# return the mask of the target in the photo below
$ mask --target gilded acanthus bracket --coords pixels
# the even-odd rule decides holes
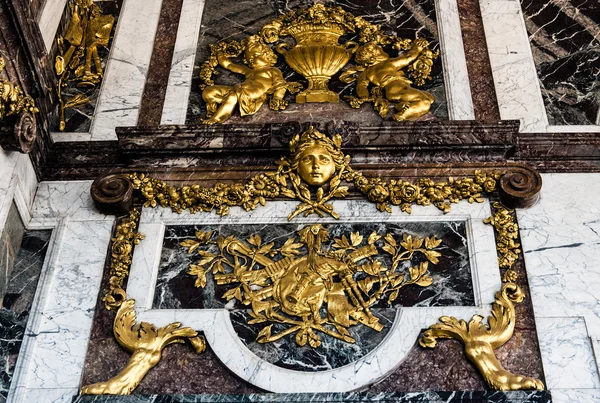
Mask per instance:
[[[107,381],[85,386],[81,389],[81,394],[88,394],[95,395],[102,394],[125,395],[130,394],[139,384],[150,369],[157,365],[160,360],[163,349],[173,343],[183,343],[188,339],[198,355],[206,349],[206,340],[191,328],[181,328],[181,323],[173,323],[158,329],[153,325],[145,322],[137,323],[133,300],[130,299],[121,304],[114,321],[114,336],[119,344],[132,355],[127,365],[119,374]]]
[[[436,346],[437,339],[442,338],[459,340],[464,344],[466,356],[477,368],[491,389],[504,390],[535,389],[543,390],[544,386],[541,380],[520,375],[514,375],[503,368],[495,355],[494,350],[505,344],[513,335],[516,321],[514,304],[522,301],[524,296],[520,288],[514,283],[505,283],[500,291],[496,293],[496,298],[487,324],[482,323],[483,317],[477,314],[467,323],[454,317],[448,317],[444,316],[440,318],[440,323],[430,326],[418,343],[423,347],[432,348]]]
[[[290,220],[299,215],[313,215],[339,217],[330,201],[346,197],[351,189],[343,183],[354,185],[356,190],[366,196],[369,201],[376,203],[378,210],[391,213],[391,205],[399,205],[402,211],[410,213],[412,205],[433,205],[445,213],[450,211],[450,204],[467,199],[470,203],[483,201],[482,194],[494,191],[501,172],[494,170],[476,170],[471,178],[456,179],[450,178],[446,181],[435,181],[424,178],[412,183],[397,179],[386,181],[382,179],[367,177],[350,166],[350,158],[341,151],[342,138],[338,135],[330,138],[312,127],[301,135],[297,135],[290,141],[290,157],[280,159],[276,171],[259,174],[245,183],[229,184],[218,183],[211,188],[198,185],[176,187],[143,174],[129,174],[133,188],[139,190],[146,201],[145,207],[167,206],[180,213],[187,209],[193,213],[199,211],[208,212],[216,210],[219,215],[227,215],[230,207],[239,206],[249,211],[276,198],[288,198],[300,201],[295,211],[288,216]]]
[[[459,340],[464,344],[466,356],[477,368],[491,389],[506,390],[533,389],[543,390],[544,386],[541,380],[520,375],[514,375],[503,368],[495,355],[494,350],[505,344],[514,334],[516,319],[514,304],[524,301],[524,294],[517,284],[517,274],[513,267],[521,252],[519,244],[515,242],[519,236],[518,226],[513,217],[513,211],[507,209],[496,201],[493,205],[495,212],[492,216],[484,220],[484,223],[494,226],[497,234],[496,241],[499,267],[507,269],[503,276],[503,285],[501,291],[496,293],[491,314],[486,325],[482,323],[483,317],[476,315],[467,323],[454,317],[441,317],[440,322],[429,327],[419,342],[422,347],[431,348],[436,347],[436,340],[440,338],[447,338]]]

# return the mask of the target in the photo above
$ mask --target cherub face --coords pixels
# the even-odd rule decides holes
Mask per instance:
[[[383,49],[380,45],[373,43],[369,43],[360,47],[357,52],[355,58],[358,64],[370,65],[389,58],[389,56]]]
[[[299,158],[298,169],[298,173],[303,180],[310,185],[315,186],[321,186],[330,180],[336,169],[334,161],[331,155],[324,146],[314,145],[302,152]]]
[[[254,68],[266,66],[274,66],[277,62],[277,57],[274,53],[269,47],[265,46],[256,46],[251,48],[246,51],[246,58],[250,67]]]

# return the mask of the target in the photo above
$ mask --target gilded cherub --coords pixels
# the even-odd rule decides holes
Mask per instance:
[[[268,106],[273,110],[284,110],[289,103],[283,99],[286,92],[295,93],[302,87],[296,82],[286,82],[281,71],[276,67],[277,57],[270,47],[263,42],[259,36],[254,35],[245,40],[245,61],[249,67],[232,62],[226,48],[222,47],[217,50],[217,61],[222,67],[235,73],[242,74],[246,77],[245,81],[234,86],[218,85],[212,85],[205,88],[202,95],[207,107],[207,118],[201,122],[207,124],[222,123],[232,115],[236,105],[238,104],[241,116],[251,115],[256,113],[267,99],[267,95],[273,95]]]
[[[366,43],[360,46],[355,55],[355,60],[358,65],[357,68],[349,69],[340,76],[340,80],[348,83],[356,81],[356,92],[359,97],[348,97],[353,108],[358,108],[365,102],[371,102],[382,118],[387,117],[390,107],[389,102],[394,102],[397,113],[391,117],[396,121],[413,120],[426,114],[434,100],[433,94],[411,87],[412,81],[407,78],[403,69],[416,69],[410,65],[418,61],[419,70],[430,68],[432,59],[435,55],[427,48],[428,43],[424,38],[413,40],[411,50],[395,58],[391,58],[384,50],[380,44],[374,41]],[[369,94],[369,88],[370,84],[375,85]],[[360,72],[357,78],[354,74]]]

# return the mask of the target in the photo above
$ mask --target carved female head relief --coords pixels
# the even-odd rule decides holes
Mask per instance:
[[[341,168],[344,164],[344,156],[340,149],[342,140],[341,136],[337,135],[330,139],[323,134],[311,127],[308,131],[304,132],[301,136],[297,136],[290,142],[291,160],[291,166],[293,170],[297,172],[304,182],[312,186],[321,186],[328,182],[337,170]]]

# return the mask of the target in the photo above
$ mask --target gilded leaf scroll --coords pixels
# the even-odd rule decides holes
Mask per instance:
[[[438,323],[430,326],[418,343],[423,347],[430,348],[436,347],[437,339],[444,338],[455,339],[464,343],[466,356],[477,368],[491,389],[504,390],[535,389],[544,390],[544,383],[536,378],[513,374],[503,368],[496,356],[494,350],[500,347],[513,337],[516,323],[515,303],[523,302],[525,295],[517,284],[517,273],[512,269],[521,252],[520,246],[516,241],[519,236],[518,224],[514,220],[511,210],[507,209],[496,201],[493,205],[495,211],[494,215],[484,220],[484,223],[494,226],[497,233],[496,242],[499,267],[509,269],[504,272],[502,290],[496,293],[491,314],[488,318],[487,325],[482,323],[483,317],[476,315],[467,323],[454,317],[441,317]]]
[[[114,321],[113,329],[115,338],[121,347],[132,354],[127,366],[114,377],[105,382],[100,382],[86,386],[81,389],[81,394],[101,395],[99,394],[128,395],[137,387],[149,370],[158,364],[161,358],[163,349],[171,344],[189,341],[197,354],[202,353],[206,347],[204,336],[198,336],[197,332],[190,328],[182,328],[180,323],[172,323],[164,327],[158,328],[151,324],[145,322],[137,323],[133,300],[126,300],[121,304]]]
[[[520,288],[515,283],[505,283],[500,291],[496,293],[496,299],[492,307],[492,311],[487,324],[482,323],[483,317],[476,315],[467,323],[454,317],[441,317],[440,322],[429,327],[419,342],[422,347],[432,348],[436,346],[438,338],[447,338],[459,340],[464,344],[466,356],[477,368],[485,380],[492,389],[505,390],[534,389],[543,390],[545,385],[539,379],[513,374],[503,368],[495,355],[494,350],[502,346],[513,336],[516,320],[514,304],[522,301],[524,296]]]

